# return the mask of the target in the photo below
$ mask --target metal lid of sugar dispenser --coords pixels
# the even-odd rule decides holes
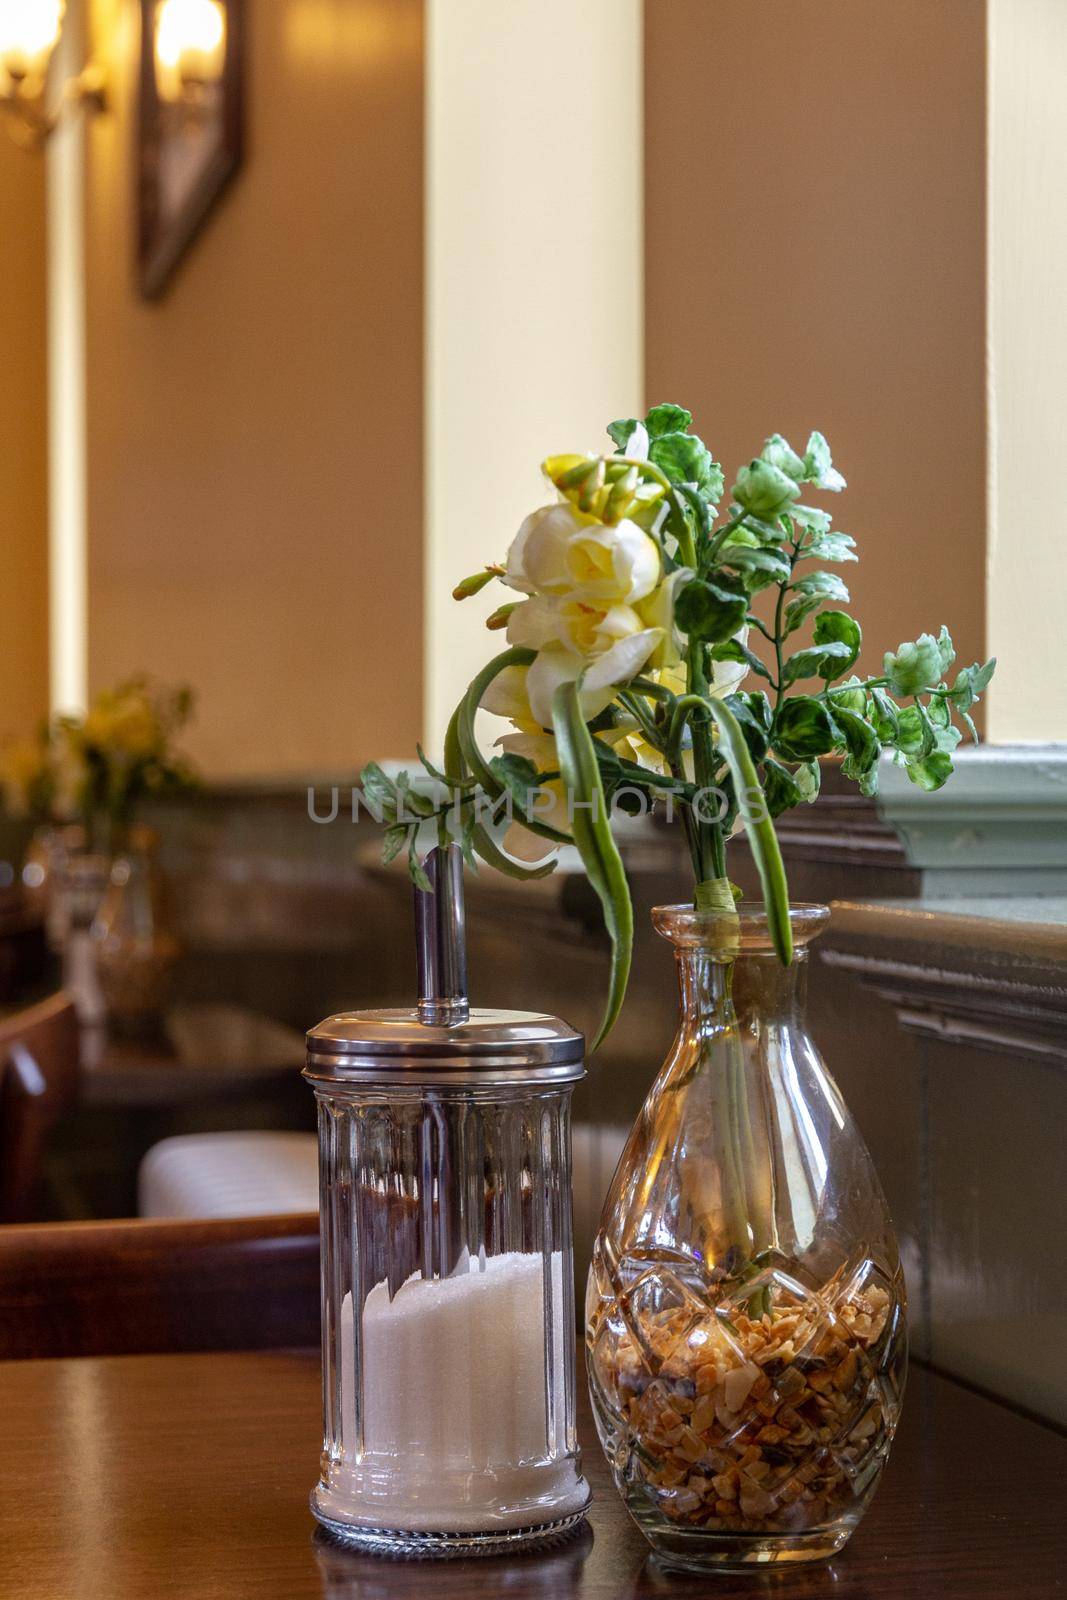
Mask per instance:
[[[542,1013],[470,1008],[467,997],[462,861],[457,847],[432,850],[425,866],[431,890],[415,889],[415,900],[420,1000],[415,1008],[362,1010],[334,1015],[308,1032],[306,1077],[314,1083],[453,1084],[562,1083],[579,1079],[584,1073],[584,1040],[581,1034],[557,1018]]]

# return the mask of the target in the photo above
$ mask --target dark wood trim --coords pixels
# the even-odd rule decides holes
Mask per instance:
[[[830,934],[816,954],[826,965],[851,972],[894,1006],[901,1026],[908,1032],[930,1038],[1058,1064],[1067,1062],[1067,927],[930,911],[920,904],[872,905],[836,902]]]
[[[0,1359],[203,1350],[265,1349],[317,1343],[319,1335],[319,1244],[317,1215],[203,1220],[142,1220],[18,1225],[0,1229]]]

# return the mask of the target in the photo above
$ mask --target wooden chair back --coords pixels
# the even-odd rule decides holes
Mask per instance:
[[[319,1340],[319,1254],[318,1215],[199,1220],[129,1220],[0,1226],[0,1359],[216,1350],[246,1350],[317,1345]]]
[[[61,992],[46,1001],[0,1020],[0,1222],[22,1222],[37,1215],[47,1140],[56,1122],[77,1097],[79,1076],[79,1032],[74,1003],[69,996]]]

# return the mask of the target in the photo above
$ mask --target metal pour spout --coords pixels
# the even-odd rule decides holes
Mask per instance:
[[[419,997],[418,1020],[425,1025],[448,1026],[468,1021],[470,1011],[468,996],[462,856],[458,845],[451,844],[431,850],[423,865],[431,886],[431,891],[414,889]]]

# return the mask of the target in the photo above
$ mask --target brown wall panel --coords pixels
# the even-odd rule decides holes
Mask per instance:
[[[48,708],[48,667],[46,458],[46,291],[44,154],[17,147],[0,125],[0,350],[3,354],[3,380],[0,384],[0,742],[27,735]]]
[[[193,683],[201,698],[191,749],[210,776],[261,776],[344,770],[365,757],[408,753],[421,732],[423,55],[421,0],[248,0],[248,150],[245,166],[159,304],[141,302],[134,282],[133,145],[137,9],[131,0],[92,0],[93,37],[112,69],[114,112],[92,125],[87,162],[87,292],[90,675],[94,688],[140,668]]]
[[[985,5],[975,0],[646,0],[647,397],[685,402],[730,474],[775,429],[800,445],[816,425],[826,434],[850,486],[839,508],[840,525],[861,541],[861,565],[844,569],[866,637],[862,667],[878,671],[883,650],[945,621],[952,626],[962,659],[974,660],[984,647],[985,487]]]

